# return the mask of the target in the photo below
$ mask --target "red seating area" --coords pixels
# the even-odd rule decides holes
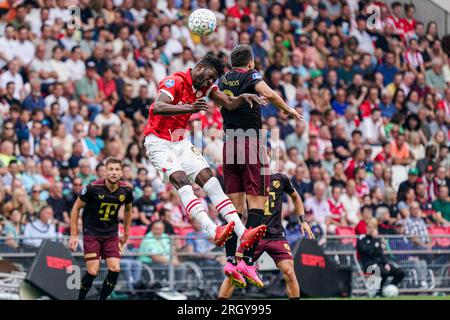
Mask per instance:
[[[341,239],[341,243],[345,245],[349,245],[350,243],[353,247],[357,247],[356,246],[357,241],[355,228],[351,227],[340,227],[336,228],[336,235],[341,236],[348,236],[351,238],[345,238]]]
[[[450,247],[450,237],[433,237],[433,235],[435,236],[442,235],[446,235],[450,236],[450,227],[429,227],[428,229],[429,235],[432,237],[431,241],[432,239],[433,246],[437,246],[447,248],[445,247]]]
[[[142,237],[145,236],[147,230],[147,226],[132,226],[131,228],[130,226],[130,231],[128,243],[133,247],[138,249],[140,245],[142,240]],[[119,228],[119,233],[122,234],[124,230],[122,225],[120,225]],[[135,239],[132,237],[141,237],[139,238],[135,238]]]

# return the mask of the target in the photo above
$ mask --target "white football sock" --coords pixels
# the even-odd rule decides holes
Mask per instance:
[[[211,239],[215,239],[215,234],[216,226],[210,218],[202,205],[200,201],[195,195],[191,185],[186,185],[179,189],[178,193],[182,201],[183,205],[187,212],[191,214],[194,219],[199,222],[202,227],[208,234]]]
[[[246,229],[241,220],[234,205],[227,195],[223,191],[219,182],[216,177],[212,177],[204,184],[203,189],[208,195],[216,209],[228,223],[234,220],[235,224],[234,231],[240,240]]]

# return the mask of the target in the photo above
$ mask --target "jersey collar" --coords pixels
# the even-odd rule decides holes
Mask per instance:
[[[235,71],[241,73],[245,73],[249,71],[251,69],[238,67],[234,67],[232,68],[234,72]]]

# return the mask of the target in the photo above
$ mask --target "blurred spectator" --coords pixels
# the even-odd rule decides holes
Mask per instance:
[[[24,232],[24,238],[23,243],[35,247],[39,247],[44,239],[56,239],[57,235],[57,231],[53,222],[53,211],[52,207],[48,206],[44,206],[39,212],[39,217],[34,221],[30,222],[25,225]]]

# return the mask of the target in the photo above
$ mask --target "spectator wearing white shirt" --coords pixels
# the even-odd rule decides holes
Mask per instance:
[[[349,226],[356,226],[361,219],[360,212],[360,202],[356,194],[356,184],[354,180],[348,180],[346,187],[346,193],[343,194],[340,199],[343,205],[346,212],[346,219]]]
[[[55,224],[53,224],[53,208],[47,205],[42,208],[39,213],[39,219],[28,223],[25,225],[24,234],[24,239],[23,243],[35,247],[39,247],[42,243],[44,239],[50,239],[55,240],[58,235],[56,229]]]
[[[322,181],[317,181],[314,185],[314,196],[309,198],[305,202],[305,210],[313,213],[315,220],[319,223],[323,230],[326,230],[327,221],[331,216],[329,205],[327,200],[326,189],[326,184]]]
[[[30,65],[30,70],[37,72],[42,83],[48,86],[50,84],[55,83],[58,75],[56,71],[48,59],[45,58],[45,45],[42,43],[37,46],[36,51],[36,56],[33,60]]]
[[[102,112],[95,116],[94,121],[100,128],[102,131],[105,126],[109,126],[113,125],[115,126],[119,126],[121,125],[121,121],[119,116],[115,113],[113,113],[114,107],[112,103],[108,100],[104,100],[102,103]]]
[[[147,64],[144,68],[144,72],[143,76],[139,80],[139,84],[140,86],[144,85],[147,86],[148,92],[148,98],[151,99],[155,99],[157,95],[158,84],[154,76],[153,68],[151,64]]]
[[[419,51],[419,47],[417,38],[412,38],[409,42],[410,45],[406,51],[405,50],[404,56],[405,62],[408,69],[416,74],[420,72],[424,74],[425,73],[425,69],[423,56],[421,52]]]
[[[375,48],[371,37],[367,32],[366,30],[367,26],[366,21],[368,19],[363,16],[358,16],[357,19],[357,28],[351,32],[350,36],[354,36],[358,41],[358,50],[362,52],[363,53],[368,53],[372,56],[374,56],[375,52]]]
[[[170,66],[169,73],[173,73],[179,71],[184,71],[188,69],[189,68],[194,68],[196,64],[194,61],[193,53],[191,49],[187,47],[185,47],[181,56],[176,58],[171,62]]]
[[[35,53],[35,48],[33,44],[29,39],[29,31],[27,27],[23,26],[19,29],[18,34],[18,40],[16,46],[16,57],[20,60],[23,67],[28,66],[33,59],[34,59]]]
[[[70,80],[74,81],[78,81],[79,80],[86,74],[86,68],[85,64],[81,59],[81,49],[77,46],[76,46],[72,48],[70,58],[66,60],[65,64],[68,69],[70,73]]]
[[[133,9],[132,7],[130,10],[130,11],[134,18],[138,26],[144,23],[145,22],[145,18],[148,12],[146,8],[145,10],[145,4],[146,6],[145,0],[136,0],[134,3]]]
[[[382,142],[383,138],[382,134],[383,124],[381,116],[381,109],[373,109],[370,117],[366,117],[361,124],[360,129],[362,131],[365,142],[371,145],[378,145]]]
[[[70,78],[70,72],[65,62],[62,60],[63,56],[63,48],[60,46],[56,46],[53,50],[53,57],[50,61],[52,68],[56,71],[57,75],[57,81],[63,83],[67,82]]]
[[[66,0],[56,0],[56,7],[50,8],[49,15],[49,22],[53,25],[57,19],[58,19],[64,22],[64,23],[68,22],[71,18],[71,13],[68,9],[66,4]]]
[[[0,38],[0,68],[2,68],[6,65],[16,56],[17,50],[17,42],[14,38],[15,30],[13,26],[12,25],[8,25],[5,29],[5,36]]]
[[[60,109],[60,115],[63,115],[67,113],[69,108],[69,103],[67,99],[63,96],[64,92],[64,88],[63,84],[59,83],[56,83],[53,87],[52,94],[48,95],[44,100],[46,108],[50,108],[51,105],[55,102],[59,103]]]
[[[6,87],[9,82],[13,82],[15,85],[15,90],[13,96],[14,98],[18,100],[22,100],[22,93],[24,84],[22,76],[19,73],[19,61],[15,59],[14,59],[9,62],[8,66],[8,70],[1,74],[0,79],[0,88],[3,94],[4,90],[5,92]]]
[[[174,56],[182,53],[183,51],[183,47],[180,41],[177,40],[172,37],[171,29],[171,25],[165,24],[167,25],[162,25],[160,28],[160,35],[162,39],[165,44],[164,49],[164,54],[170,62],[174,57]]]
[[[165,65],[161,63],[160,57],[161,53],[161,49],[160,48],[156,48],[154,49],[153,50],[153,57],[150,63],[152,66],[154,73],[155,78],[158,84],[161,80],[167,76],[167,71]]]

